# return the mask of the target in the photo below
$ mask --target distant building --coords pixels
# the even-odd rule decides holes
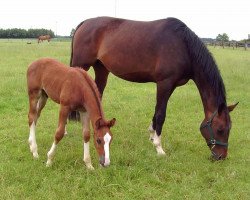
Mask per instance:
[[[250,34],[248,34],[248,39],[250,39]]]

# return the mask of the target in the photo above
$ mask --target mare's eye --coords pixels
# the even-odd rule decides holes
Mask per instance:
[[[101,139],[99,138],[96,140],[97,144],[101,144]]]
[[[221,129],[217,130],[217,133],[221,135],[225,134],[223,133],[225,132]]]

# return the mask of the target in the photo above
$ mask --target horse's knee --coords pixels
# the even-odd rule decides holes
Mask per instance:
[[[58,129],[57,130],[55,136],[55,140],[56,144],[60,142],[60,141],[63,137],[64,135],[65,129],[60,129],[62,128]]]
[[[83,139],[84,137],[84,142],[87,143],[90,139],[90,131],[84,131],[84,135]]]

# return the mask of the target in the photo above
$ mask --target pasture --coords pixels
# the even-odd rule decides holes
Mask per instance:
[[[51,146],[58,121],[58,105],[49,100],[40,117],[37,127],[37,139],[39,159],[35,161],[29,151],[28,140],[29,129],[27,116],[28,112],[28,98],[26,86],[26,71],[29,64],[37,58],[46,57],[52,57],[68,65],[70,57],[70,41],[58,41],[44,42],[38,45],[36,40],[28,45],[26,40],[0,40],[0,195],[1,199],[151,199],[250,199],[250,147],[250,125],[249,121],[250,117],[250,51],[215,48],[210,48],[216,60],[220,70],[226,87],[228,104],[240,102],[237,108],[231,113],[232,127],[229,142],[229,154],[226,161],[210,162],[210,152],[199,130],[199,126],[204,116],[203,109],[198,91],[194,83],[190,81],[184,86],[176,89],[169,101],[167,115],[162,134],[162,143],[167,156],[157,157],[155,149],[149,140],[149,134],[147,130],[153,116],[155,101],[155,83],[140,84],[128,82],[110,75],[103,99],[103,105],[106,118],[110,119],[114,117],[118,120],[112,131],[114,136],[111,148],[111,166],[104,169],[99,167],[97,154],[91,141],[91,154],[94,171],[87,170],[82,160],[83,154],[81,127],[79,123],[69,122],[67,128],[69,134],[63,138],[58,147],[53,166],[48,169],[45,165],[48,150]],[[92,78],[94,71],[90,71]]]

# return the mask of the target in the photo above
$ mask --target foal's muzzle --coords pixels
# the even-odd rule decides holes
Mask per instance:
[[[102,167],[106,167],[110,165],[110,159],[104,157],[106,156],[103,155],[101,156],[100,157],[99,162]]]

